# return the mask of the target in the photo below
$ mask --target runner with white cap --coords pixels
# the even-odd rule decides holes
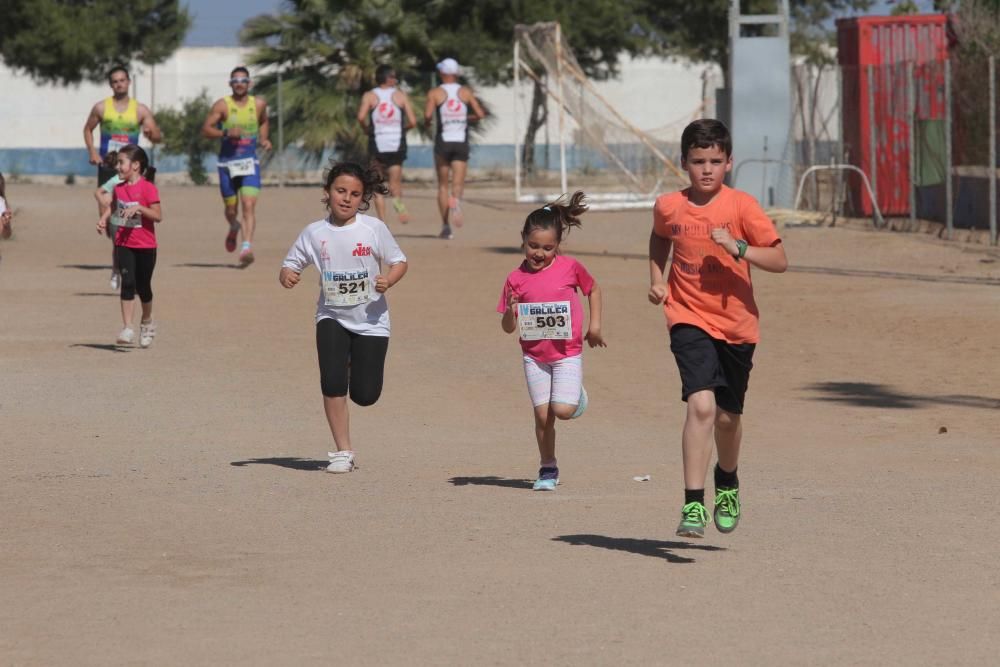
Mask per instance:
[[[461,205],[469,155],[468,124],[482,119],[486,115],[472,91],[458,82],[460,66],[454,58],[446,58],[436,65],[442,84],[429,91],[425,111],[425,122],[430,125],[432,118],[437,117],[434,152],[438,186],[438,204],[443,223],[440,238],[453,239],[453,227],[460,227],[463,221]]]

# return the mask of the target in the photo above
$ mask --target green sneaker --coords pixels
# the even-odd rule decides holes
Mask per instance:
[[[699,502],[692,502],[683,506],[682,511],[682,518],[676,532],[676,536],[700,538],[704,537],[705,528],[711,520],[705,506]]]
[[[719,531],[723,533],[730,533],[734,531],[739,523],[740,513],[739,491],[738,487],[730,488],[717,489],[715,497],[714,520]]]

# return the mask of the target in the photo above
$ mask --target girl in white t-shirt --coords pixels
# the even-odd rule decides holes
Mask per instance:
[[[407,259],[382,220],[363,214],[375,194],[387,195],[388,191],[379,172],[353,163],[333,163],[325,175],[324,190],[328,216],[309,225],[302,231],[285,258],[279,276],[280,285],[290,289],[299,283],[302,270],[312,263],[320,272],[320,291],[316,314],[316,339],[324,406],[337,451],[329,453],[331,461],[326,471],[334,473],[350,472],[355,469],[354,453],[350,439],[347,395],[358,405],[373,405],[380,397],[390,328],[388,308],[384,293],[406,275]],[[388,273],[382,274],[382,264],[388,265]]]

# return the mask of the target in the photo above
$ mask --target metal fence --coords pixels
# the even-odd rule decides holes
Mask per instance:
[[[940,223],[947,238],[957,229],[988,231],[990,243],[997,244],[997,139],[999,131],[996,115],[997,83],[996,57],[972,61],[949,60],[876,66],[795,66],[792,72],[794,134],[797,148],[796,162],[799,178],[813,165],[852,165],[869,178],[881,215],[917,224],[927,221]],[[876,213],[862,176],[842,168],[810,173],[802,188],[802,207],[836,214],[869,217]]]

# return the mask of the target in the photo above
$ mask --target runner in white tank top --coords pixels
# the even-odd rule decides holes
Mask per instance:
[[[358,109],[357,120],[369,136],[369,158],[378,165],[387,179],[394,209],[400,222],[404,224],[409,221],[409,214],[402,200],[402,166],[407,156],[406,131],[416,125],[416,117],[407,94],[397,87],[398,79],[395,71],[390,65],[380,65],[374,74],[377,86],[364,94]],[[381,195],[375,195],[375,209],[380,220],[386,220],[385,201]]]
[[[445,83],[440,86],[446,95],[445,101],[436,107],[437,121],[437,127],[436,144],[447,143],[460,143],[468,145],[468,107],[459,97],[461,85],[457,83]]]
[[[396,91],[395,87],[375,88],[371,91],[376,97],[378,102],[369,113],[370,118],[371,134],[376,153],[392,153],[406,150],[405,134],[404,130],[405,120],[403,109],[396,105],[393,98]]]
[[[464,193],[464,184],[469,156],[468,124],[484,118],[486,114],[470,89],[458,83],[459,65],[453,58],[446,58],[437,65],[442,84],[429,92],[425,109],[425,121],[429,127],[433,118],[438,118],[434,152],[438,184],[438,204],[443,223],[440,238],[453,239],[453,227],[461,227],[463,220],[460,201]]]

